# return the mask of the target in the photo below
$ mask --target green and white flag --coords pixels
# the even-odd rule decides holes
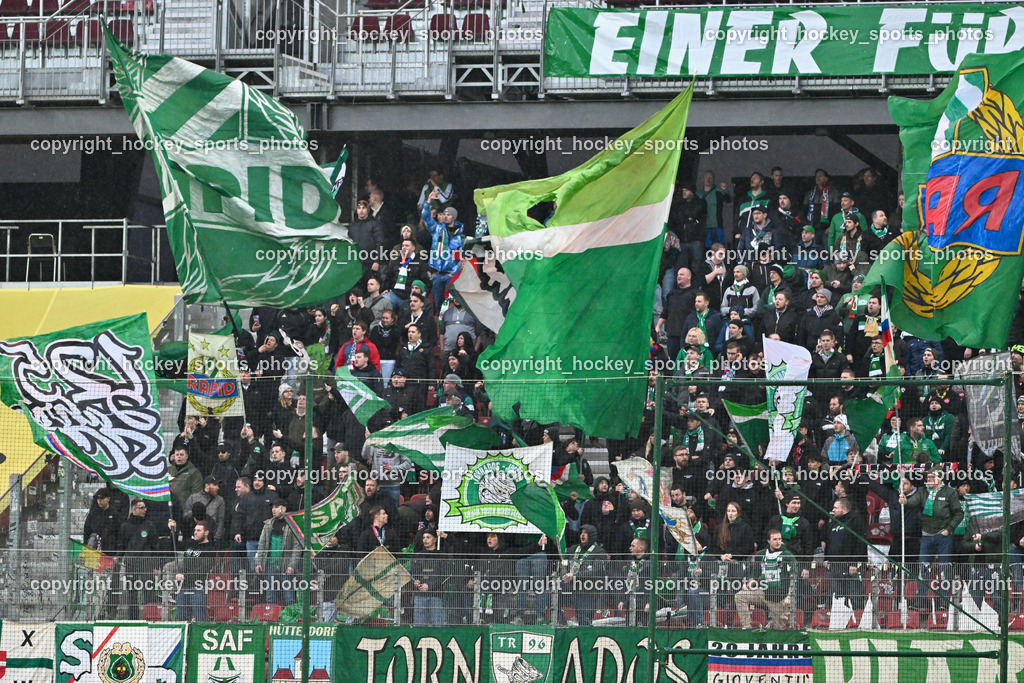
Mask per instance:
[[[380,447],[392,452],[405,455],[422,469],[439,472],[444,470],[445,446],[439,437],[451,429],[462,429],[475,423],[470,417],[454,416],[452,407],[441,407],[414,414],[370,435],[365,442],[368,446]]]
[[[32,337],[0,341],[0,400],[29,419],[35,444],[63,456],[134,497],[163,501],[170,500],[167,465],[154,372],[154,356],[144,313],[133,316],[104,321]]]
[[[453,446],[447,447],[439,513],[439,531],[477,531],[507,533],[538,533],[538,527],[527,520],[512,502],[511,495],[519,488],[535,481],[550,481],[552,450],[552,444],[512,449],[474,450]]]
[[[554,484],[539,478],[533,482],[524,484],[511,494],[510,498],[514,506],[527,521],[535,526],[551,540],[557,542],[560,553],[565,555],[566,547],[564,536],[566,520],[564,511],[559,503]]]
[[[668,216],[693,86],[658,113],[611,144],[583,165],[559,176],[476,190],[477,213],[486,213],[493,250],[516,293],[493,344],[479,358],[494,413],[506,419],[527,418],[543,423],[559,422],[580,427],[587,435],[621,438],[638,434],[645,402],[652,297],[663,247],[664,226]],[[545,226],[527,215],[537,203],[553,201],[558,207]]]
[[[965,499],[967,509],[971,520],[977,524],[978,533],[987,533],[1001,529],[1003,525],[1002,492],[993,492],[992,493],[968,494]],[[1024,519],[1024,490],[1016,489],[1011,491],[1011,519],[1009,524],[1015,524]]]
[[[26,623],[4,620],[0,624],[0,680],[28,683],[50,683],[53,679],[53,660],[55,637],[55,624],[51,622],[47,623]]]
[[[769,386],[767,390],[767,405],[771,436],[766,455],[770,460],[783,461],[788,460],[801,420],[806,392],[806,386]],[[775,380],[807,381],[811,363],[810,353],[804,347],[763,337],[763,344],[767,378]]]
[[[212,624],[192,625],[188,633],[188,645],[186,649],[187,667],[187,683],[246,683],[250,681],[260,682],[265,680],[265,661],[266,625],[261,623],[245,624]]]
[[[760,445],[769,443],[770,437],[767,403],[762,403],[754,405],[745,405],[723,400],[724,405],[739,435],[741,441],[748,454],[758,455]]]
[[[135,681],[141,683],[176,683],[183,680],[185,635],[185,624],[136,624],[129,625],[102,623],[56,623],[54,656],[56,683],[111,683],[115,681]]]
[[[346,145],[341,151],[338,158],[335,162],[320,166],[324,171],[332,186],[332,196],[336,198],[343,184],[347,171],[347,162],[349,153]]]
[[[121,99],[139,137],[151,151],[161,188],[167,232],[183,294],[189,303],[228,303],[239,306],[297,307],[329,300],[352,287],[363,274],[357,250],[338,221],[340,210],[327,179],[310,154],[305,132],[294,114],[282,104],[231,77],[167,55],[147,55],[124,48],[103,26]]]
[[[359,423],[365,426],[372,417],[381,410],[390,409],[390,405],[376,394],[359,379],[353,376],[347,366],[343,366],[336,369],[335,376],[337,388],[348,406],[355,416]]]
[[[244,416],[244,404],[238,379],[239,372],[235,341],[232,335],[201,334],[190,332],[188,346],[188,366],[186,404],[187,414],[219,417]]]
[[[311,553],[314,557],[324,548],[331,537],[343,526],[357,517],[359,512],[358,506],[362,503],[365,495],[353,476],[346,476],[330,496],[311,508]],[[304,525],[304,511],[286,514],[287,522],[305,548]]]

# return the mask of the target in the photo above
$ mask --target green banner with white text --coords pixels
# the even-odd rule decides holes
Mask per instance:
[[[189,627],[186,655],[187,661],[187,683],[230,683],[259,682],[265,680],[266,646],[266,625],[261,623],[245,624],[194,624]]]
[[[634,77],[746,76],[846,76],[951,73],[968,53],[1001,54],[1024,50],[1024,6],[1006,3],[986,4],[957,3],[936,5],[892,6],[861,4],[841,6],[679,9],[607,10],[554,7],[549,12],[545,40],[545,77],[629,76]]]

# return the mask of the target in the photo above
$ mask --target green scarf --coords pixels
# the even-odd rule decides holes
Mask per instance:
[[[940,489],[931,490],[933,489],[928,489],[928,497],[924,503],[922,515],[933,516],[934,514],[934,502]]]
[[[791,517],[781,516],[782,526],[781,532],[784,540],[788,540],[794,538],[797,532],[795,525],[798,517],[789,518]]]
[[[634,539],[643,537],[647,532],[650,525],[650,519],[647,519],[642,527],[637,527],[634,521],[630,521],[630,525],[633,530],[633,537]]]
[[[704,432],[698,424],[698,427],[693,430],[686,430],[683,439],[683,444],[687,446],[691,454],[704,449]],[[695,438],[696,442],[694,446],[691,447],[691,438]]]
[[[705,335],[707,338],[706,324],[706,320],[710,312],[710,308],[702,314],[698,311],[695,310],[694,312],[697,318],[697,326]]]
[[[888,228],[876,229],[872,223],[870,228],[874,235],[880,239],[885,237],[888,232]]]

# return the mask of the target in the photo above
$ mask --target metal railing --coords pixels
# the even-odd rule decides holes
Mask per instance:
[[[160,267],[166,238],[164,226],[131,225],[126,219],[114,220],[67,219],[47,220],[0,220],[0,241],[4,243],[3,268],[3,282],[29,285],[42,282],[65,282],[69,281],[139,283],[155,284],[162,281]]]
[[[97,0],[91,3],[67,3],[57,12],[26,15],[0,15],[0,100],[21,104],[34,100],[107,102],[113,87],[99,24],[102,15],[119,40],[145,52],[181,56],[225,72],[273,94],[296,99],[331,99],[342,96],[368,100],[409,96],[442,98],[501,99],[513,88],[516,99],[545,93],[629,95],[635,92],[676,93],[689,83],[685,78],[542,78],[544,30],[550,6],[602,6],[592,0],[375,0],[330,4],[322,0],[253,0],[243,3],[191,0],[152,3]],[[696,89],[700,96],[770,91],[785,94],[857,91],[878,94],[893,91],[935,92],[948,82],[948,77],[925,73],[918,76],[701,78]],[[672,6],[659,0],[651,5]]]

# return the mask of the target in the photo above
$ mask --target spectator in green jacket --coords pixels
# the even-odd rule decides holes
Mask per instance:
[[[949,447],[951,437],[953,432],[955,417],[945,409],[944,404],[936,394],[932,393],[928,397],[928,413],[923,419],[924,433],[926,437],[934,443],[940,455],[944,460]]]
[[[171,455],[168,471],[171,491],[182,501],[187,501],[192,494],[202,492],[204,488],[203,476],[195,465],[189,461],[189,451],[182,447],[174,450]]]
[[[911,464],[919,462],[919,458],[925,457],[933,463],[941,462],[942,458],[934,442],[930,439],[925,437],[925,431],[924,424],[921,418],[913,417],[908,422],[908,431],[900,437],[900,447],[898,451],[892,454],[894,463],[901,464]]]
[[[899,502],[909,508],[920,508],[920,516],[922,535],[919,559],[921,572],[918,587],[918,596],[924,596],[928,588],[928,576],[932,561],[939,563],[945,579],[952,584],[950,565],[953,547],[953,535],[963,518],[964,514],[959,495],[953,488],[943,483],[941,468],[934,468],[926,474],[925,488],[914,491],[910,496],[900,495]]]

